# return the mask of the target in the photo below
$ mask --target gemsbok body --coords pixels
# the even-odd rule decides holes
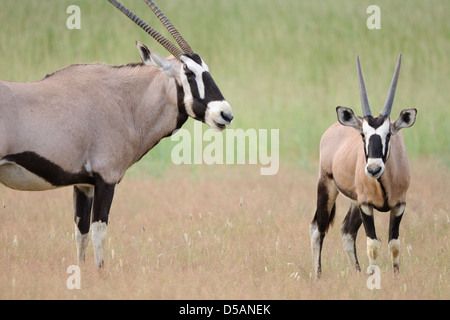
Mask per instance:
[[[137,47],[143,62],[119,66],[109,66],[101,64],[72,65],[49,75],[43,80],[31,83],[16,83],[0,81],[0,182],[13,189],[30,191],[45,190],[74,185],[74,215],[78,262],[84,261],[91,228],[95,255],[95,264],[100,268],[104,262],[103,243],[107,233],[108,217],[116,185],[120,182],[128,168],[138,161],[162,139],[169,136],[186,122],[189,116],[201,121],[218,130],[223,130],[233,119],[231,107],[222,95],[210,74],[207,66],[199,56],[195,54],[178,32],[151,0],[144,0],[176,40],[180,48],[174,45],[117,1],[107,0],[148,33],[173,55],[169,58],[164,58],[137,41]]]
[[[374,209],[383,212],[390,212],[389,240],[388,245],[395,273],[399,271],[399,228],[406,204],[406,194],[410,181],[410,175],[406,150],[400,130],[414,125],[417,109],[405,109],[394,122],[389,121],[401,64],[401,54],[400,54],[385,106],[380,115],[373,117],[370,109],[358,55],[357,65],[363,113],[363,117],[357,117],[351,109],[343,107],[337,107],[338,122],[331,126],[322,137],[320,145],[320,168],[317,195],[317,209],[310,227],[313,266],[316,277],[321,277],[321,254],[324,237],[335,216],[335,200],[340,193],[351,200],[351,205],[342,225],[341,232],[344,249],[353,268],[360,271],[360,266],[357,258],[355,242],[359,228],[363,223],[367,238],[367,253],[371,267],[376,265],[380,244],[375,231],[374,218]]]

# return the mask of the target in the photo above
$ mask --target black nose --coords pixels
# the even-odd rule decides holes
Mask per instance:
[[[372,167],[368,167],[367,170],[372,176],[375,176],[379,174],[381,170],[381,167],[377,167],[373,168]]]
[[[227,114],[222,111],[221,113],[221,117],[226,121],[229,123],[231,123],[234,118],[235,117],[231,114]]]

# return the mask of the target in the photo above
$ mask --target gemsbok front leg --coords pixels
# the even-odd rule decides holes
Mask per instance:
[[[389,237],[389,243],[388,245],[393,265],[393,269],[395,273],[399,272],[400,246],[400,240],[398,239],[399,235],[399,228],[402,217],[405,210],[405,204],[399,204],[391,210],[390,214]]]
[[[92,231],[92,238],[94,247],[95,261],[96,266],[99,268],[103,267],[104,261],[104,245],[107,234],[109,212],[110,210],[114,194],[116,184],[106,183],[100,175],[95,175],[95,181],[94,201],[93,208]]]
[[[85,261],[85,254],[89,241],[91,218],[92,205],[94,196],[94,187],[82,187],[74,186],[74,209],[75,229],[77,249],[77,259],[79,265]]]
[[[365,230],[367,238],[367,254],[371,266],[377,266],[377,259],[379,254],[380,244],[376,234],[374,220],[373,211],[373,207],[369,205],[361,205],[360,207],[362,220]]]

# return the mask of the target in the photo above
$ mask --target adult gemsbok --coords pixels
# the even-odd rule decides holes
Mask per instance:
[[[103,244],[107,231],[109,213],[116,185],[120,182],[128,168],[138,161],[162,139],[170,135],[184,124],[189,116],[201,121],[218,130],[222,130],[233,121],[232,109],[213,80],[206,65],[152,1],[144,0],[176,40],[181,50],[131,12],[116,0],[107,0],[148,33],[174,56],[166,59],[137,42],[137,47],[143,62],[119,66],[109,66],[101,64],[72,65],[56,72],[37,82],[29,83],[16,83],[0,81],[0,182],[13,189],[30,191],[45,190],[74,185],[75,230],[78,262],[84,261],[91,225],[96,265],[101,268],[104,259]]]
[[[363,224],[367,238],[367,253],[371,266],[375,265],[380,245],[375,231],[373,209],[384,212],[390,211],[389,241],[388,245],[395,273],[399,271],[399,227],[405,208],[407,191],[410,181],[409,169],[407,155],[400,129],[413,126],[418,111],[414,109],[403,110],[397,120],[391,123],[390,117],[401,64],[401,53],[400,55],[384,108],[380,115],[373,117],[369,105],[358,55],[357,65],[363,114],[362,118],[356,116],[350,108],[337,107],[338,122],[331,126],[322,137],[320,145],[320,169],[318,187],[317,210],[310,226],[313,266],[316,277],[321,277],[321,253],[324,237],[335,216],[335,201],[339,192],[351,200],[351,205],[341,228],[341,232],[344,248],[351,264],[357,271],[361,270],[357,259],[355,241],[359,227]]]

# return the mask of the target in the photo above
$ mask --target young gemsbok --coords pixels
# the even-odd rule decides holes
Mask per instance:
[[[0,182],[13,189],[30,191],[45,190],[74,185],[75,230],[78,262],[84,261],[91,227],[96,266],[101,267],[104,262],[103,243],[107,233],[108,217],[116,185],[120,182],[128,168],[138,161],[162,139],[170,135],[187,121],[188,116],[201,121],[215,129],[222,130],[233,121],[232,110],[212,78],[206,65],[151,0],[144,0],[175,39],[181,50],[131,12],[116,0],[107,0],[156,40],[174,56],[166,59],[137,42],[137,47],[143,62],[119,66],[109,66],[101,64],[72,65],[56,72],[37,82],[29,83],[16,83],[0,81]]]
[[[408,160],[400,129],[413,126],[418,111],[414,109],[403,110],[397,120],[391,123],[390,117],[401,64],[401,53],[400,55],[384,108],[380,115],[373,117],[369,105],[359,60],[357,55],[357,69],[363,113],[363,117],[357,117],[350,108],[337,107],[338,122],[331,126],[322,137],[320,145],[320,169],[318,187],[317,209],[310,227],[313,267],[317,279],[321,275],[321,253],[324,237],[335,216],[335,203],[338,192],[351,200],[351,205],[342,225],[341,232],[344,249],[353,268],[360,271],[359,263],[357,258],[355,242],[358,230],[363,223],[367,238],[367,253],[371,266],[375,265],[380,245],[375,231],[373,209],[384,212],[390,211],[389,241],[388,245],[395,273],[399,271],[399,227],[405,208],[406,194],[410,181]]]

